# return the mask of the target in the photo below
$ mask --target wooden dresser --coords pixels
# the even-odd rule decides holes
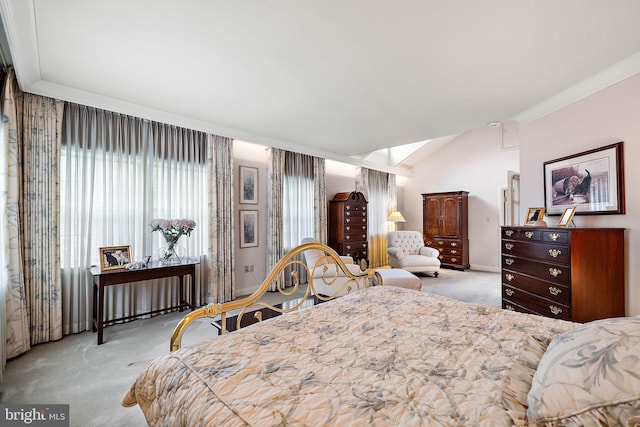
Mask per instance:
[[[502,308],[571,321],[584,322],[610,317],[625,316],[624,284],[625,280],[624,241],[624,229],[615,228],[549,228],[506,226],[501,228],[502,272]]]
[[[362,192],[342,192],[336,194],[330,202],[329,213],[329,238],[328,245],[341,255],[351,256],[357,264],[361,260],[367,260],[368,251],[367,208],[367,201]]]
[[[442,266],[458,269],[469,269],[468,212],[468,192],[464,191],[422,194],[423,198],[423,229],[425,244],[440,251],[439,257]]]

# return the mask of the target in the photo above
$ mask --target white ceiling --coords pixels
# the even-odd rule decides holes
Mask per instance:
[[[203,0],[0,0],[1,10],[18,79],[23,90],[263,144],[339,159],[366,154],[382,148],[447,136],[483,126],[492,121],[529,121],[640,71],[640,0],[399,0],[239,0],[235,1]]]

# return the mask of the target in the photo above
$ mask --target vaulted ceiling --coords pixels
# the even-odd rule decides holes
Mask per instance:
[[[1,12],[16,73],[23,90],[263,144],[339,159],[355,156],[362,158],[375,150],[447,136],[485,126],[488,122],[529,121],[640,71],[640,2],[627,0],[447,0],[332,0],[312,1],[290,0],[102,0],[0,0]]]

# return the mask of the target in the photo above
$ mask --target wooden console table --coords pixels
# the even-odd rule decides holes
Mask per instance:
[[[172,310],[178,308],[180,312],[185,308],[195,309],[195,267],[200,262],[189,260],[179,264],[165,265],[155,262],[146,268],[135,270],[112,270],[102,271],[96,265],[90,268],[93,284],[93,322],[92,331],[97,333],[97,345],[103,344],[103,332],[104,326],[120,321],[136,318],[145,315],[154,314],[159,312]],[[179,305],[115,319],[104,321],[104,287],[121,284],[132,283],[148,280],[172,277],[179,277]],[[191,293],[189,302],[184,300],[184,276],[191,276]]]

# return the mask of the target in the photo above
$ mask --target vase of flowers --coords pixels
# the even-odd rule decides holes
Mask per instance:
[[[185,256],[184,248],[177,244],[181,236],[185,235],[189,236],[194,229],[196,225],[195,221],[188,219],[153,219],[149,224],[151,231],[160,231],[164,238],[166,245],[161,247],[159,251],[159,259],[161,263],[168,264],[181,263]]]

